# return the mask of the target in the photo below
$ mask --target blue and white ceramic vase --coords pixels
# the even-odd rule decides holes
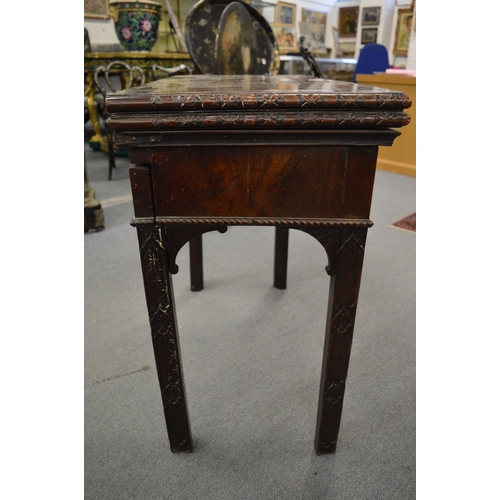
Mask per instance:
[[[127,51],[150,51],[157,40],[160,17],[161,4],[150,0],[132,1],[128,1],[118,0],[110,4],[110,11],[115,23],[115,29],[118,39]]]

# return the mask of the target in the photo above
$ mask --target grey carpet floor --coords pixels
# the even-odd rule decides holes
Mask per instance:
[[[230,227],[226,234],[209,233],[204,236],[205,289],[201,292],[190,292],[188,250],[185,246],[178,255],[179,273],[173,277],[194,449],[193,454],[170,453],[154,363],[135,230],[128,224],[133,216],[126,158],[119,158],[113,181],[107,181],[107,157],[85,146],[87,177],[104,207],[105,230],[85,236],[85,498],[91,500],[277,499],[406,500],[416,497],[415,302],[416,235],[389,225],[416,210],[415,178],[377,171],[371,217],[375,224],[369,231],[341,426],[336,455],[316,456],[313,447],[329,278],[325,272],[326,253],[310,235],[291,230],[287,290],[272,288],[274,229]]]

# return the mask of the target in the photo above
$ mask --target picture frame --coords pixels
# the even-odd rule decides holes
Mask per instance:
[[[276,16],[276,5],[262,2],[253,6],[264,18],[270,25],[277,23]]]
[[[343,58],[353,58],[355,54],[356,44],[355,42],[341,42],[340,44],[340,48],[342,55]]]
[[[293,52],[298,50],[297,39],[296,27],[288,24],[284,25],[274,25],[273,28],[276,38],[280,52],[286,53],[287,52]]]
[[[357,29],[359,12],[359,7],[346,7],[342,8],[339,8],[339,12],[338,27],[340,37],[355,37],[357,33]]]
[[[397,69],[406,69],[407,63],[407,56],[395,56],[394,59],[393,63],[393,67]]]
[[[343,56],[340,43],[338,32],[338,28],[334,26],[332,26],[333,41],[332,58],[333,56],[339,58]]]
[[[218,26],[218,32],[216,42],[216,57],[219,74],[227,75],[240,74],[254,74],[257,66],[257,39],[254,27],[251,23],[246,23],[247,12],[239,3],[233,2],[225,9],[220,18]],[[235,57],[235,54],[240,54],[240,57]]]
[[[332,27],[333,33],[334,47],[332,50],[332,57],[334,53],[336,58],[353,58],[355,53],[356,46],[356,42],[351,40],[347,41],[340,41],[338,33],[338,29],[334,26]]]
[[[276,18],[277,24],[282,25],[295,25],[296,19],[296,6],[297,5],[283,2],[277,2],[277,14]]]
[[[377,36],[378,28],[364,28],[366,29],[362,29],[362,34],[361,43],[363,44],[376,43],[377,41]]]
[[[276,23],[276,6],[274,5],[268,5],[270,6],[265,6],[257,8],[257,9],[264,18],[270,25]]]
[[[299,36],[305,38],[304,43],[310,52],[317,54],[326,54],[327,50],[325,44],[325,27],[323,24],[310,22],[299,22]]]
[[[84,18],[105,19],[109,19],[109,0],[84,0]]]
[[[411,9],[399,9],[398,13],[396,29],[395,43],[393,51],[393,55],[407,55],[408,53],[409,44],[411,33],[413,20],[414,10],[410,8]]]
[[[90,40],[87,28],[84,28],[84,51],[85,53],[92,52],[91,43],[90,45]]]
[[[367,7],[363,8],[362,15],[362,26],[368,26],[372,25],[374,26],[378,26],[380,19],[381,7]]]
[[[327,13],[313,11],[306,9],[302,9],[301,18],[302,22],[311,23],[316,23],[321,25],[326,26],[327,18]]]

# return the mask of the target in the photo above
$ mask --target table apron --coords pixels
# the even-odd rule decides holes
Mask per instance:
[[[280,130],[248,130],[243,132],[235,130],[183,131],[160,132],[152,130],[145,131],[119,132],[114,133],[116,146],[123,148],[149,148],[155,146],[167,147],[188,146],[212,146],[223,147],[246,146],[260,147],[264,145],[312,145],[323,146],[327,145],[386,146],[391,146],[396,138],[402,133],[398,130],[387,128],[388,129],[366,130],[339,129],[333,130],[303,130],[297,129],[284,131]]]

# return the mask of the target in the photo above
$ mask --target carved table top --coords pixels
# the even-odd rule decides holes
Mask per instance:
[[[403,111],[411,106],[411,99],[403,92],[326,79],[319,79],[304,75],[188,75],[163,79],[124,91],[109,95],[105,101],[110,117],[110,125],[115,131],[138,130],[214,129],[277,128],[281,129],[298,128],[316,129],[321,128],[376,128],[401,127],[409,123],[411,117]]]

